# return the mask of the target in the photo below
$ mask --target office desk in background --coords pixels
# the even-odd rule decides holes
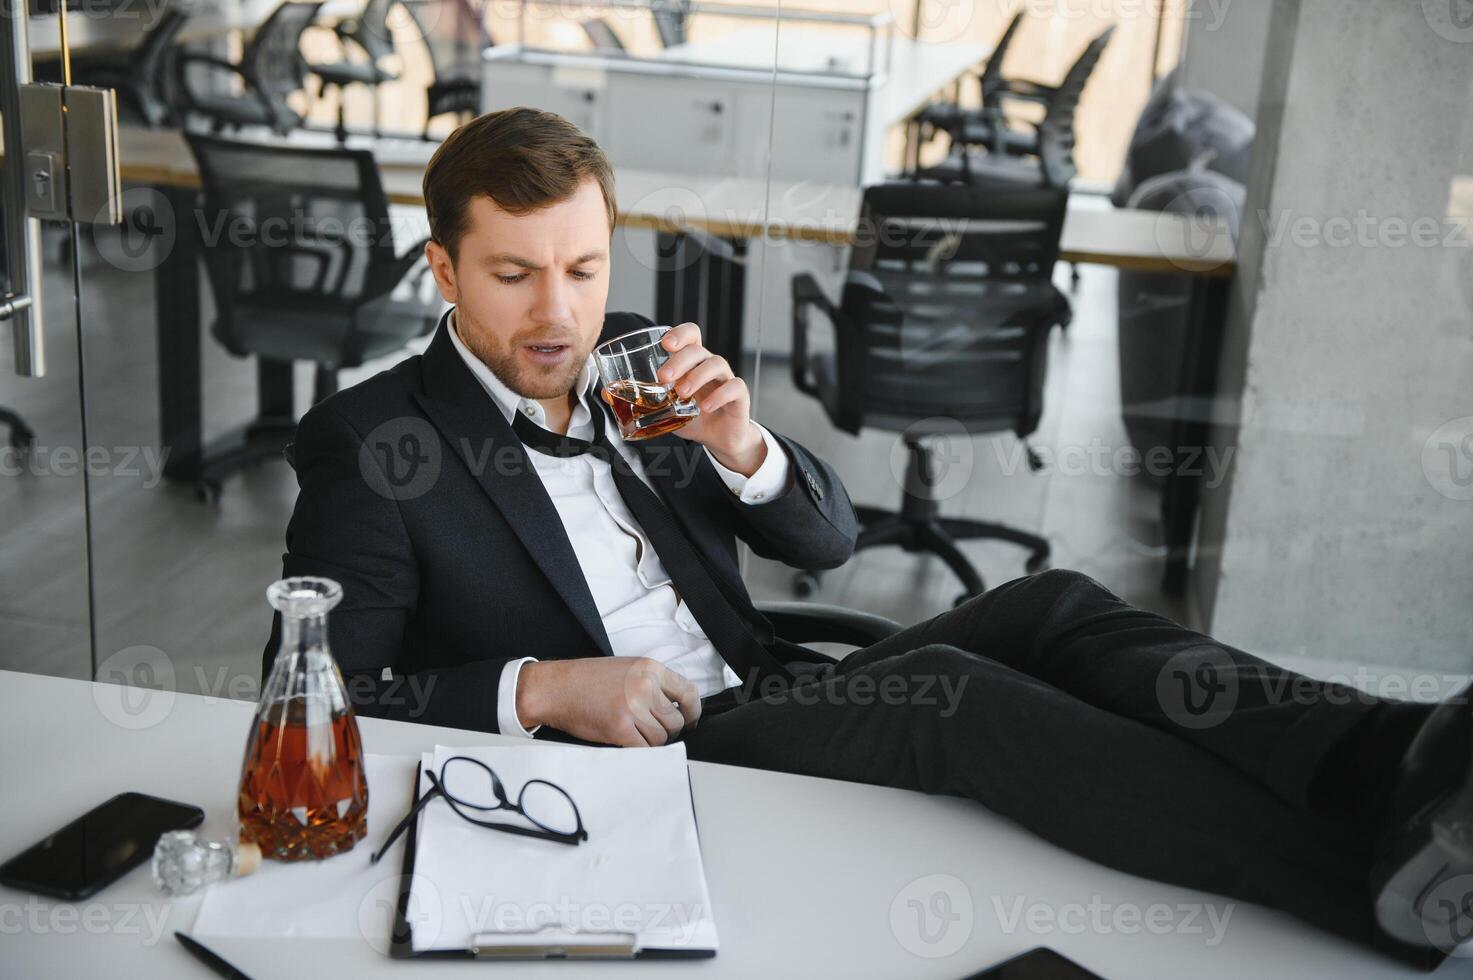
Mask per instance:
[[[692,789],[721,947],[716,959],[643,964],[639,975],[763,978],[816,977],[955,980],[1035,946],[1050,945],[1110,980],[1232,980],[1252,976],[1374,980],[1425,976],[1266,909],[1114,872],[1050,846],[969,801],[837,781],[692,762]],[[233,833],[234,796],[253,703],[0,671],[0,778],[9,802],[0,830],[0,856],[9,857],[116,792],[138,791],[197,804],[207,811],[201,834],[219,838]],[[144,866],[85,902],[68,903],[0,888],[0,975],[29,977],[199,978],[204,970],[171,938],[174,930],[190,931],[201,895],[167,900],[155,890]],[[392,961],[365,940],[212,939],[208,945],[257,980],[283,976],[390,978],[488,975],[508,968],[486,963]],[[440,745],[481,745],[503,741],[502,736],[361,718],[365,751],[384,754],[416,753]],[[510,968],[564,980],[631,976],[617,963],[562,963]],[[328,860],[363,862],[388,828],[374,827],[353,851]],[[1451,961],[1436,976],[1461,976],[1467,961]],[[1217,934],[1203,910],[1210,905],[1226,926]],[[377,895],[377,885],[363,901],[373,915]],[[406,788],[370,786],[370,793],[404,792]],[[1153,913],[1173,927],[1148,928]],[[1099,908],[1106,928],[1093,928]]]

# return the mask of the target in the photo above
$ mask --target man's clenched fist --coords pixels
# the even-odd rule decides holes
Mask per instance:
[[[526,664],[519,674],[516,699],[517,717],[525,729],[544,724],[591,742],[630,747],[663,745],[686,727],[698,723],[701,707],[697,689],[688,679],[647,657],[597,657],[569,660],[540,661]]]

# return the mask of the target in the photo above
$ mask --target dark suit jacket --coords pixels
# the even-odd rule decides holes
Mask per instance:
[[[505,663],[524,656],[549,659],[611,655],[610,642],[561,520],[509,423],[451,345],[446,315],[426,352],[321,401],[300,422],[293,453],[300,491],[287,532],[283,574],[325,576],[341,583],[345,596],[329,617],[329,641],[359,713],[496,732],[498,682]],[[759,505],[744,505],[727,489],[699,445],[673,434],[636,443],[649,477],[680,525],[727,585],[745,594],[738,567],[736,538],[746,542],[756,554],[801,568],[835,568],[851,556],[859,527],[850,501],[834,470],[795,442],[774,433],[791,460],[793,484],[785,495]],[[605,318],[604,338],[650,324],[644,317],[618,312]],[[279,646],[279,616],[263,658],[263,681]]]

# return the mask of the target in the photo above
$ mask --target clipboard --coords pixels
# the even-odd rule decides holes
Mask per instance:
[[[408,917],[417,851],[418,829],[422,814],[410,823],[405,833],[404,852],[389,948],[391,959],[435,959],[511,961],[570,959],[584,960],[675,959],[713,959],[717,951],[713,948],[648,947],[640,945],[637,934],[627,932],[574,932],[547,930],[531,932],[491,932],[476,935],[470,948],[414,950],[413,929]],[[416,764],[411,805],[419,802],[423,766]]]

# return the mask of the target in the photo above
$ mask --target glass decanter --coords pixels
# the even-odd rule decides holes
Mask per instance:
[[[288,861],[322,858],[350,850],[365,835],[368,793],[360,734],[339,668],[330,652],[327,639],[327,613],[342,599],[341,585],[327,578],[298,577],[277,581],[267,590],[268,600],[281,615],[281,645],[261,697],[246,748],[238,798],[241,840],[255,842],[265,858]]]

